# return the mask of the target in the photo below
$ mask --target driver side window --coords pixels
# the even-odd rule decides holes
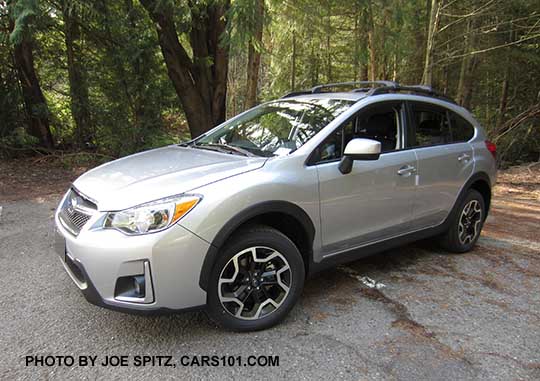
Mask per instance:
[[[381,153],[389,152],[399,149],[399,138],[400,112],[398,104],[392,103],[390,104],[380,105],[361,111],[327,137],[319,146],[314,153],[314,158],[310,161],[315,164],[340,160],[344,150],[348,142],[355,138],[365,138],[379,141],[381,144]]]

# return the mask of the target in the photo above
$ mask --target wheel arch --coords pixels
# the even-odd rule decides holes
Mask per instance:
[[[301,253],[306,269],[306,274],[311,259],[315,234],[315,227],[309,215],[299,206],[293,203],[286,201],[276,201],[278,200],[259,203],[245,209],[234,216],[226,222],[213,239],[204,259],[199,279],[199,285],[203,290],[207,290],[210,274],[219,255],[219,251],[231,236],[240,229],[245,226],[253,224],[260,224],[267,225],[274,228],[284,234],[295,243]]]
[[[486,209],[486,216],[489,211],[491,203],[492,194],[491,193],[491,188],[489,184],[489,178],[486,179],[481,176],[474,179],[472,183],[469,185],[468,189],[474,189],[478,191],[483,197]]]
[[[490,178],[487,173],[483,172],[477,172],[471,176],[462,188],[455,202],[451,213],[446,221],[451,220],[452,215],[458,212],[457,209],[462,201],[466,196],[467,192],[471,189],[475,189],[483,196],[486,209],[485,215],[487,219],[492,197],[491,190],[491,185]]]

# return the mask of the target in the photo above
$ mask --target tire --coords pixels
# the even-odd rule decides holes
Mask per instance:
[[[470,251],[476,243],[480,235],[486,216],[486,211],[484,199],[480,193],[473,189],[469,189],[466,196],[459,205],[455,214],[450,222],[450,228],[440,237],[440,245],[446,250],[453,253],[464,253]]]
[[[211,271],[207,293],[207,309],[210,316],[220,326],[233,331],[253,331],[265,329],[275,325],[285,318],[297,301],[303,288],[305,276],[304,262],[298,249],[289,238],[277,230],[266,226],[254,226],[242,230],[232,236],[225,245]]]

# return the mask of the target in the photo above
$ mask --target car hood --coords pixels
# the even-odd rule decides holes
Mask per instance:
[[[98,209],[102,211],[109,211],[120,210],[148,202],[190,191],[202,186],[233,176],[262,167],[267,159],[258,157],[249,157],[178,146],[168,146],[161,148],[143,152],[129,156],[104,164],[85,173],[74,182],[75,188],[97,203]]]

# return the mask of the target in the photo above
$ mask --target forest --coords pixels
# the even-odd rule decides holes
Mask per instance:
[[[497,144],[500,163],[508,164],[540,161],[540,0],[227,0],[0,0],[0,158],[39,153],[71,152],[106,158],[113,158],[198,136],[226,119],[261,102],[279,97],[286,93],[326,83],[366,80],[393,80],[400,83],[429,85],[471,110],[487,130],[491,140]]]

